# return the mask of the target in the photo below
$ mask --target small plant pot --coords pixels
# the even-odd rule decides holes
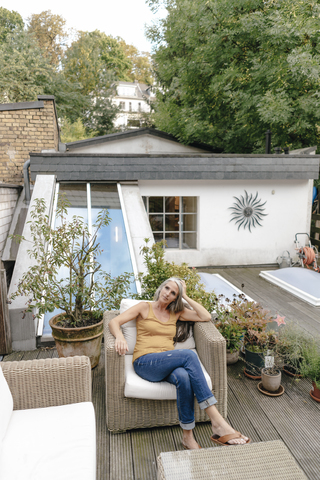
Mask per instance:
[[[239,350],[237,351],[232,352],[232,353],[228,350],[227,349],[226,357],[227,365],[235,364],[238,360],[239,358]]]
[[[312,388],[310,392],[310,396],[316,401],[320,403],[320,389],[318,389],[314,381],[312,381]]]
[[[264,389],[270,392],[274,392],[278,391],[281,383],[281,372],[278,368],[275,373],[271,374],[266,373],[266,369],[264,367],[261,371],[261,377],[262,385]]]

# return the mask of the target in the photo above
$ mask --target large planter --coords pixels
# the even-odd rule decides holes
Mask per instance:
[[[263,352],[259,353],[250,351],[245,346],[245,360],[246,366],[244,372],[246,376],[252,379],[256,380],[261,379],[261,369],[264,368],[265,364],[264,356]]]
[[[320,403],[320,391],[317,387],[314,381],[312,381],[312,388],[310,392],[311,397],[316,401]]]
[[[227,365],[235,364],[238,361],[239,357],[239,350],[232,352],[232,353],[228,350],[227,349],[226,356]]]
[[[264,389],[272,393],[278,391],[280,387],[281,381],[281,372],[278,368],[275,373],[269,375],[264,367],[261,371],[261,375],[262,385]]]
[[[90,357],[91,368],[94,368],[99,362],[103,330],[103,320],[93,325],[82,327],[69,328],[58,326],[57,323],[62,315],[60,313],[49,320],[49,324],[52,330],[52,335],[54,339],[59,357],[78,356],[84,355]]]

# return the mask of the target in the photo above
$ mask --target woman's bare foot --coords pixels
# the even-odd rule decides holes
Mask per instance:
[[[228,425],[228,429],[221,426],[216,426],[212,425],[213,436],[212,438],[213,442],[215,438],[216,442],[216,443],[234,445],[240,445],[244,444],[249,443],[249,438],[241,434]],[[232,438],[233,433],[234,435],[235,433],[236,438]],[[230,438],[227,437],[230,435]]]
[[[187,449],[197,449],[201,448],[194,438],[193,434],[193,430],[183,430],[183,435],[182,442],[183,446]]]
[[[213,434],[214,438],[217,439],[224,436],[234,434],[238,435],[238,438],[226,439],[226,442],[222,442],[232,445],[240,445],[244,444],[249,443],[249,438],[244,436],[238,432],[233,429],[220,414],[214,404],[206,409],[206,413],[207,413],[211,421]]]

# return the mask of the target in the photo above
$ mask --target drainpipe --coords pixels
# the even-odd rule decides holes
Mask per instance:
[[[269,130],[267,130],[266,134],[265,132],[266,138],[266,151],[265,149],[266,154],[271,154],[271,136],[272,132]]]
[[[23,166],[24,183],[25,193],[25,202],[28,203],[29,203],[31,199],[30,186],[29,171],[30,163],[30,159],[26,161]]]

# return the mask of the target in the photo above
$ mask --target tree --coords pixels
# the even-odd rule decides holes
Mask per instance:
[[[65,29],[66,21],[60,15],[52,14],[50,10],[44,11],[39,14],[32,14],[28,19],[28,32],[34,35],[37,42],[43,53],[44,57],[48,59],[51,65],[58,67],[61,59],[63,56],[63,45],[67,38],[67,33]]]
[[[131,62],[127,59],[123,50],[118,41],[111,36],[108,36],[104,33],[97,30],[91,32],[79,32],[79,38],[67,49],[63,65],[65,75],[72,81],[76,79],[82,86],[82,94],[98,94],[102,87],[106,77],[103,77],[106,73],[113,74],[115,78],[122,80],[129,80],[125,73],[131,66]]]
[[[79,118],[72,124],[69,119],[65,118],[61,123],[60,128],[61,126],[61,142],[67,143],[85,139],[91,138],[96,135],[88,136],[87,132],[85,128],[81,119]]]
[[[11,33],[22,30],[24,28],[24,24],[23,20],[21,16],[18,12],[14,11],[10,11],[0,6],[0,45],[5,41],[8,34]]]
[[[264,152],[266,129],[272,130],[273,146],[296,148],[317,144],[320,118],[320,2],[312,0],[305,2],[297,0],[202,0],[195,2],[184,0],[163,0],[169,14],[154,27],[149,28],[148,36],[156,45],[155,60],[157,79],[161,87],[157,95],[155,118],[156,126],[176,136],[184,143],[201,141],[216,147],[222,147],[225,152]],[[156,9],[161,3],[157,0],[148,0],[150,7]]]
[[[102,135],[114,132],[115,130],[113,123],[119,109],[116,105],[112,103],[112,98],[115,93],[115,84],[118,79],[129,80],[125,72],[131,67],[131,62],[127,58],[119,42],[114,38],[96,30],[93,32],[79,32],[79,37],[66,52],[65,58],[63,62],[63,68],[64,74],[67,80],[80,84],[80,91],[82,95],[86,95],[89,99],[89,105],[86,111],[81,117],[84,125],[89,133],[94,131],[98,135]]]
[[[32,37],[23,30],[16,33],[10,33],[6,36],[6,40],[0,46],[0,101],[5,103],[12,102],[32,101],[40,94],[44,94],[45,85],[51,81],[52,69],[47,60],[43,58],[41,51]]]
[[[44,56],[34,37],[24,30],[20,30],[8,34],[4,42],[0,44],[0,102],[7,103],[14,102],[33,101],[41,94],[46,94],[55,95],[59,117],[67,117],[74,121],[79,117],[86,114],[91,104],[91,99],[80,92],[80,85],[76,82],[71,82],[65,78],[63,72],[56,70]]]
[[[151,55],[147,52],[140,52],[134,45],[128,44],[122,39],[118,38],[119,42],[123,49],[127,58],[131,61],[132,65],[127,71],[126,73],[130,81],[133,82],[136,80],[140,83],[143,83],[147,85],[152,85],[154,80],[152,70]]]

